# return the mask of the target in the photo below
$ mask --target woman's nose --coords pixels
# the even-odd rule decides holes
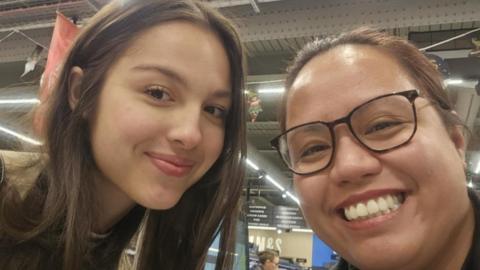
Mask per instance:
[[[201,111],[192,109],[186,109],[182,112],[175,112],[179,115],[176,117],[171,116],[173,121],[170,126],[170,129],[167,133],[167,139],[175,145],[184,149],[189,150],[194,148],[200,143],[203,138],[202,134],[201,119]]]
[[[345,184],[350,183],[352,184],[359,183],[369,176],[379,173],[381,170],[381,162],[376,156],[376,154],[370,151],[362,145],[358,141],[353,135],[347,127],[337,128],[335,151],[332,162],[330,172],[330,178],[339,184]]]

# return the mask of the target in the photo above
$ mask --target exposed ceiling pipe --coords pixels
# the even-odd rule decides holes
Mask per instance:
[[[20,13],[25,16],[25,13],[40,10],[50,9],[54,11],[66,7],[75,6],[79,4],[85,3],[85,1],[83,0],[76,0],[76,1],[55,3],[43,5],[41,5],[25,8],[12,9],[8,10],[0,11],[0,16],[7,16],[16,15]]]
[[[418,50],[422,51],[426,51],[430,49],[441,45],[452,41],[457,39],[468,35],[472,33],[480,31],[480,28],[478,28],[461,34],[448,39],[434,44],[428,46],[420,49]]]
[[[4,32],[21,31],[34,30],[38,29],[51,28],[54,26],[55,22],[53,19],[51,22],[39,23],[22,25],[20,26],[12,27],[0,28],[0,33]]]
[[[101,6],[93,0],[85,0],[86,3],[96,12],[98,11]]]
[[[256,14],[257,12],[257,14],[260,13],[260,9],[258,5],[257,0],[249,0],[252,7]]]
[[[218,1],[219,0],[215,1],[208,2],[209,5],[216,8],[224,8],[236,6],[246,5],[256,5],[259,3],[275,2],[280,1],[286,1],[284,0],[230,0]],[[259,8],[257,13],[261,12]],[[257,2],[254,4],[252,4],[252,2]]]
[[[52,12],[52,16],[51,20],[46,20],[40,23],[37,21],[30,24],[19,25],[0,28],[0,32],[9,32],[18,30],[19,31],[31,30],[49,28],[54,26],[55,22],[56,14],[56,10],[60,10],[60,11],[64,8],[77,7],[81,4],[85,4],[92,8],[92,16],[96,12],[96,8],[94,11],[94,4],[88,1],[82,0],[71,2],[65,2],[54,4],[39,6],[23,9],[19,9],[3,11],[0,11],[0,17],[7,15],[8,16],[13,16],[22,14],[25,19],[25,14],[33,11],[36,12],[36,11],[50,9]]]
[[[9,4],[25,3],[25,0],[13,0],[7,1],[9,0],[5,0],[1,2],[0,3],[0,7],[2,6],[11,5]]]

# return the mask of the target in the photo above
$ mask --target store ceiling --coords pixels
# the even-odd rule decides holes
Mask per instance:
[[[237,23],[247,51],[249,75],[247,88],[251,90],[281,87],[285,69],[296,51],[309,41],[315,38],[348,30],[361,25],[370,25],[412,40],[420,47],[424,47],[480,27],[480,1],[476,0],[402,0],[211,0],[205,0]],[[0,98],[15,95],[23,97],[34,97],[42,70],[41,66],[27,76],[20,78],[25,61],[37,44],[48,47],[57,10],[81,24],[87,20],[109,0],[1,0],[0,5]],[[473,48],[471,37],[480,38],[480,31],[476,33],[432,49],[431,51],[445,58],[451,70],[451,76],[465,79],[463,84],[449,87],[449,92],[456,101],[458,111],[467,121],[474,134],[479,133],[480,120],[478,116],[479,98],[473,89],[480,76],[480,58],[467,57]],[[277,106],[280,98],[279,94],[260,94],[263,110],[255,123],[248,123],[249,158],[286,188],[291,190],[291,176],[269,145],[269,140],[279,133],[276,117]],[[282,198],[282,193],[267,180],[257,180],[260,174],[256,171],[249,169],[248,178],[250,198],[255,198],[269,204],[284,205],[295,204],[292,200]],[[15,113],[9,113],[11,107],[0,107],[0,120],[3,125],[31,135],[29,126],[12,120],[24,114],[29,108],[17,109]],[[477,150],[480,146],[478,140],[474,138],[470,148]],[[13,141],[5,134],[3,142]],[[472,161],[476,162],[480,157],[473,154]],[[47,50],[43,50],[42,55],[45,60]],[[9,147],[4,142],[0,147]]]

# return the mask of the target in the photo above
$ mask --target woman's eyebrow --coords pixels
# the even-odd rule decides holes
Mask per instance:
[[[219,89],[221,90],[216,90],[212,95],[213,97],[220,98],[230,98],[232,94],[230,93],[232,92],[226,89]]]
[[[151,71],[159,73],[172,79],[178,83],[182,84],[183,85],[187,85],[185,78],[183,78],[180,74],[173,70],[167,67],[161,65],[155,64],[139,64],[141,65],[134,66],[131,70],[138,71]]]
[[[134,66],[131,70],[138,71],[151,71],[159,73],[170,78],[176,82],[184,86],[188,86],[187,80],[177,72],[167,67],[161,65],[155,64],[139,64],[141,65]],[[220,89],[215,91],[212,95],[213,97],[220,98],[230,98],[231,96],[231,91],[227,89]]]

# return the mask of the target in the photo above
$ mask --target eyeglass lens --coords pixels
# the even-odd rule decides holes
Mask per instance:
[[[372,100],[355,109],[347,120],[347,123],[351,131],[360,143],[370,150],[379,152],[394,148],[408,141],[415,131],[415,112],[411,102],[405,96],[399,95],[392,95]],[[333,127],[329,127],[327,123],[316,122],[295,128],[291,130],[282,136],[279,141],[279,149],[284,159],[292,170],[298,173],[308,173],[320,170],[328,166],[333,156],[335,147]]]

